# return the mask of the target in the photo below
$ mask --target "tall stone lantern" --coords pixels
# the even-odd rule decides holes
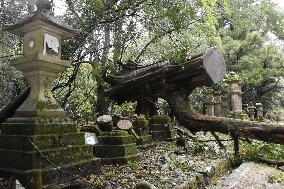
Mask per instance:
[[[229,87],[230,102],[231,106],[231,111],[232,117],[238,119],[241,117],[242,111],[242,99],[241,94],[242,96],[241,85],[241,81],[237,74],[234,72],[230,72],[228,76],[228,82],[230,86]]]
[[[15,115],[2,124],[2,130],[0,136],[0,174],[7,177],[12,177],[19,180],[24,186],[30,189],[40,189],[44,187],[58,182],[67,180],[77,174],[87,174],[95,170],[99,162],[93,158],[93,147],[84,144],[84,133],[79,133],[76,125],[70,121],[63,109],[61,109],[52,94],[51,87],[53,80],[57,78],[59,73],[63,71],[70,66],[70,63],[61,59],[61,46],[63,40],[72,37],[76,31],[54,17],[51,11],[51,3],[47,0],[38,0],[36,4],[37,6],[37,11],[18,23],[13,25],[5,25],[4,30],[23,37],[23,56],[12,61],[12,65],[17,69],[22,72],[29,82],[30,86],[30,92],[27,98],[16,111]]]

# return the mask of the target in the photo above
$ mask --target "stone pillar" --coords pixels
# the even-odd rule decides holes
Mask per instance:
[[[221,110],[222,114],[222,117],[226,117],[228,114],[228,96],[227,95],[223,95],[221,98],[222,102],[222,106]]]
[[[207,100],[206,105],[207,109],[206,107],[207,111],[206,110],[207,114],[207,115],[214,116],[214,103],[215,105],[214,98],[214,93],[213,89],[209,89],[207,95]]]
[[[252,102],[250,102],[250,105],[248,107],[248,111],[249,119],[252,121],[254,121],[255,117],[255,107],[254,107]]]
[[[256,116],[258,121],[264,121],[263,108],[263,107],[262,103],[257,103],[255,104],[256,108]]]
[[[241,87],[241,81],[238,76],[235,72],[230,72],[228,77],[228,81],[230,86],[229,91],[230,97],[231,111],[233,115],[233,118],[240,118],[242,113],[242,101],[241,94],[242,96]]]
[[[214,96],[215,105],[214,106],[214,115],[220,117],[222,116],[222,101],[221,96],[222,98],[221,91],[215,91]]]
[[[248,114],[248,104],[243,104],[242,108],[244,112]]]

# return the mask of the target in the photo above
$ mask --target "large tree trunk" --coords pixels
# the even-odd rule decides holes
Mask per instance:
[[[210,131],[219,132],[225,134],[235,135],[236,136],[259,140],[272,143],[280,144],[284,144],[284,127],[279,126],[281,125],[247,121],[228,118],[210,116],[198,115],[193,115],[188,104],[187,104],[185,100],[185,96],[178,92],[169,93],[163,98],[165,98],[180,124],[183,125],[192,132],[205,131]]]
[[[180,65],[173,62],[164,61],[155,63],[155,64],[144,66],[138,66],[134,68],[129,65],[125,65],[125,69],[120,72],[117,76],[110,76],[106,77],[106,80],[112,87],[104,93],[111,98],[119,102],[129,101],[134,100],[132,101],[138,100],[146,96],[149,97],[158,97],[162,95],[167,91],[171,91],[185,89],[191,91],[199,86],[209,86],[213,84],[222,81],[226,71],[226,68],[223,57],[219,51],[215,48],[211,48],[206,51],[191,58],[186,60]]]
[[[6,105],[0,112],[0,125],[8,118],[13,116],[15,113],[15,112],[20,106],[27,98],[30,91],[30,87],[27,87],[24,91],[13,100]]]

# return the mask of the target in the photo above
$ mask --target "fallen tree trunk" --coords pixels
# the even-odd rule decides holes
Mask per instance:
[[[24,91],[13,100],[6,105],[0,112],[0,124],[4,122],[6,119],[13,116],[15,112],[26,99],[27,98],[30,91],[30,87],[27,87]]]
[[[204,52],[186,60],[181,65],[168,61],[158,62],[148,66],[140,67],[128,71],[124,71],[116,76],[106,76],[105,79],[112,87],[104,93],[109,97],[119,102],[138,100],[146,96],[154,98],[162,95],[166,91],[173,90],[187,89],[189,92],[199,86],[209,86],[215,83],[222,81],[226,72],[226,66],[222,54],[215,48],[209,48]]]
[[[186,98],[179,92],[174,92],[172,93],[168,93],[164,98],[168,103],[172,111],[181,125],[183,125],[192,132],[204,131],[205,132],[209,131],[218,132],[225,134],[230,134],[231,136],[244,137],[272,143],[280,144],[284,144],[284,127],[277,124],[273,124],[256,122],[247,121],[236,119],[227,118],[201,115],[193,115],[191,112],[190,107],[186,101]]]

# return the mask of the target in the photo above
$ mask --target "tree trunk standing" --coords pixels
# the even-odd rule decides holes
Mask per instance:
[[[110,24],[106,24],[104,28],[104,42],[102,56],[100,63],[101,63],[101,67],[100,65],[98,69],[97,66],[95,72],[96,72],[95,76],[97,83],[97,91],[96,89],[97,95],[97,99],[96,108],[100,116],[101,115],[108,114],[109,112],[108,107],[109,109],[110,103],[109,99],[104,95],[104,93],[105,83],[102,77],[102,70],[106,68],[109,54],[111,38],[110,37],[111,28]]]
[[[227,118],[209,116],[199,115],[194,115],[192,114],[189,106],[186,102],[185,97],[178,92],[165,94],[165,98],[180,124],[183,125],[192,132],[205,131],[203,132],[209,131],[220,132],[220,133],[233,135],[235,137],[244,137],[263,141],[273,143],[280,144],[284,144],[284,128],[278,125],[263,123],[246,121]]]
[[[122,20],[117,20],[114,24],[114,29],[113,34],[114,32],[113,41],[114,39],[113,46],[114,50],[113,51],[113,61],[114,63],[119,62],[120,62],[122,50],[122,22],[123,24]]]

